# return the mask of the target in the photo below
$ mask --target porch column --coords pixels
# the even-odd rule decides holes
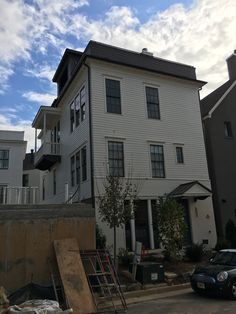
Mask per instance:
[[[147,200],[148,204],[148,208],[147,206],[148,212],[148,220],[149,234],[150,244],[150,248],[153,249],[155,248],[154,243],[154,239],[153,226],[152,213],[152,209],[151,200],[149,199]]]
[[[130,221],[131,238],[131,243],[132,251],[135,252],[136,237],[135,230],[135,219],[132,218]]]
[[[130,221],[130,225],[131,237],[131,247],[133,252],[135,252],[136,240],[135,224],[135,220],[134,216],[133,217]],[[131,199],[130,203],[131,201],[132,210],[132,214],[134,215],[133,206],[133,202]]]
[[[35,128],[35,154],[37,151],[37,128]]]

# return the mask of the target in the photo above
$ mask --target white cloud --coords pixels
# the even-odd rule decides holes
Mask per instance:
[[[65,39],[67,35],[73,35],[79,42],[81,38],[87,41],[92,39],[140,51],[145,46],[157,56],[189,64],[196,67],[199,79],[209,81],[214,75],[214,82],[209,83],[206,92],[222,83],[227,78],[225,60],[235,48],[236,24],[236,0],[195,0],[191,7],[186,8],[183,4],[177,4],[170,6],[167,10],[153,14],[146,23],[142,24],[137,17],[135,11],[128,7],[113,6],[101,19],[96,20],[90,19],[86,16],[81,14],[79,10],[81,6],[90,5],[87,0],[34,0],[32,6],[22,0],[2,1],[0,15],[0,66],[10,70],[9,74],[5,74],[4,87],[0,88],[3,93],[7,86],[7,79],[14,71],[14,62],[22,58],[29,58],[32,48],[45,54],[50,44],[60,50],[69,44]],[[38,77],[47,74],[39,71]],[[11,22],[17,19],[17,23]],[[215,74],[211,72],[214,68]]]
[[[39,51],[46,54],[48,45],[52,45],[58,48],[65,45],[65,41],[60,37],[67,33],[67,28],[73,21],[73,12],[81,7],[89,4],[88,0],[33,0],[31,5],[26,3],[24,0],[1,0],[0,21],[0,40],[1,44],[0,49],[0,72],[1,78],[4,69],[4,86],[3,84],[3,80],[0,80],[0,91],[5,92],[7,85],[7,80],[13,73],[13,66],[18,61],[30,59],[32,50]]]
[[[55,68],[53,68],[48,65],[42,65],[35,63],[31,69],[26,69],[26,73],[27,75],[41,79],[45,79],[51,82],[54,74],[55,72]]]
[[[23,94],[22,96],[28,100],[28,101],[36,103],[40,105],[47,106],[51,105],[53,101],[56,97],[55,98],[55,94],[43,93],[39,93],[32,91],[28,91],[24,93]]]
[[[197,68],[198,78],[209,82],[202,94],[206,94],[227,80],[227,70],[225,59],[235,50],[236,26],[236,0],[194,0],[192,6],[187,8],[181,4],[172,5],[166,11],[153,13],[146,23],[141,23],[137,17],[136,12],[129,7],[112,6],[102,18],[94,20],[80,13],[80,7],[90,3],[85,0],[32,0],[32,4],[23,0],[1,0],[0,21],[0,93],[4,93],[8,86],[8,80],[15,70],[15,63],[21,60],[30,60],[30,64],[34,63],[32,51],[40,52],[47,57],[48,47],[56,48],[59,56],[66,46],[80,46],[84,43],[80,40],[88,41],[92,39],[141,52],[143,47],[147,47],[155,56],[189,64]],[[45,94],[27,90],[23,95],[27,100],[42,105],[51,105],[56,93],[50,84],[49,92]],[[53,70],[48,66],[36,64],[27,73],[40,79],[51,79]],[[72,36],[78,40],[74,42],[66,42]],[[7,122],[11,121],[9,116]],[[20,126],[25,125],[19,122]]]
[[[209,81],[209,84],[204,89],[203,94],[207,93],[221,84],[227,79],[227,73],[225,59],[232,53],[235,48],[236,26],[236,0],[225,0],[223,3],[219,0],[196,0],[191,7],[186,8],[181,4],[173,5],[163,12],[158,12],[150,17],[146,23],[141,24],[134,15],[134,13],[130,8],[114,7],[107,13],[105,19],[96,21],[90,21],[82,16],[78,16],[74,25],[74,33],[78,32],[85,36],[86,39],[92,38],[96,40],[117,45],[126,48],[141,51],[142,47],[147,47],[156,56],[196,66],[199,79]]]

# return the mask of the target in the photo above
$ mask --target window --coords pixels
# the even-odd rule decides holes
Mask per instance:
[[[123,143],[121,142],[115,142],[112,141],[108,142],[108,151],[109,167],[109,171],[110,175],[114,176],[118,176],[123,177],[124,175],[124,160]]]
[[[73,187],[75,184],[75,156],[72,156],[71,159],[71,186]]]
[[[181,147],[176,147],[176,159],[178,164],[182,164],[184,163],[183,148],[184,147],[179,146]]]
[[[121,105],[120,86],[120,81],[116,80],[108,79],[105,80],[106,86],[106,98],[107,112],[112,113],[121,114]]]
[[[7,186],[5,185],[0,185],[0,204],[6,204],[7,202]]]
[[[147,106],[148,118],[153,119],[160,119],[159,99],[158,90],[157,88],[149,87],[146,86],[146,96]]]
[[[77,127],[80,123],[80,95],[79,93],[75,99],[75,117],[76,125]]]
[[[83,87],[80,92],[80,97],[81,113],[81,121],[84,121],[85,119],[85,102],[86,98],[85,91],[85,87]]]
[[[23,174],[23,178],[22,183],[23,187],[28,187],[29,185],[29,174]]]
[[[75,105],[74,101],[73,101],[70,106],[70,128],[71,132],[73,132],[75,128]]]
[[[231,122],[227,121],[225,121],[224,124],[224,131],[225,137],[232,138],[233,136],[231,124]]]
[[[0,150],[0,169],[8,169],[9,165],[9,150]]]
[[[70,106],[70,128],[72,133],[74,130],[80,123],[81,122],[85,120],[85,111],[86,95],[85,86],[83,86],[78,94],[73,101]]]
[[[53,195],[56,195],[56,169],[54,169],[53,172]]]
[[[152,173],[152,177],[157,178],[163,178],[165,177],[164,160],[164,150],[162,145],[151,145],[150,148],[151,157]]]
[[[86,147],[83,147],[81,151],[81,155],[82,167],[82,181],[88,180],[87,179],[87,167],[86,152]]]
[[[80,161],[80,150],[77,154],[76,152],[76,183],[79,184],[80,184],[80,178],[81,176],[80,171],[81,173],[80,168],[81,170]]]
[[[87,161],[86,146],[84,147],[74,155],[71,158],[71,186],[75,186],[75,184],[79,185],[81,181],[81,175],[82,177],[82,181],[86,181],[87,179]]]

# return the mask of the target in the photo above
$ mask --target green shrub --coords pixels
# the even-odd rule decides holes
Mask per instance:
[[[216,243],[215,250],[218,251],[219,251],[223,249],[227,249],[230,248],[230,244],[225,238],[221,237],[220,236],[217,240],[217,245]]]
[[[103,232],[101,228],[97,225],[96,226],[96,248],[99,249],[105,249],[106,247],[106,237]]]
[[[119,249],[118,258],[121,264],[122,265],[126,267],[128,267],[130,263],[134,262],[133,261],[133,258],[134,254],[132,253],[128,253],[130,252],[126,249],[122,248]]]
[[[234,248],[235,250],[236,246],[236,227],[234,222],[233,222],[230,218],[226,224],[225,229],[225,237],[228,242],[229,242],[230,246],[230,248]]]
[[[186,247],[185,251],[185,255],[188,259],[189,260],[193,262],[199,262],[201,261],[204,254],[204,249],[203,244],[199,244],[195,243],[197,244],[193,244],[187,247]]]

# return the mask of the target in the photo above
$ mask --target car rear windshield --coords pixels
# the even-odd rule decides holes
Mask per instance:
[[[212,263],[215,264],[221,265],[236,266],[236,252],[218,252],[216,256],[213,258]]]

